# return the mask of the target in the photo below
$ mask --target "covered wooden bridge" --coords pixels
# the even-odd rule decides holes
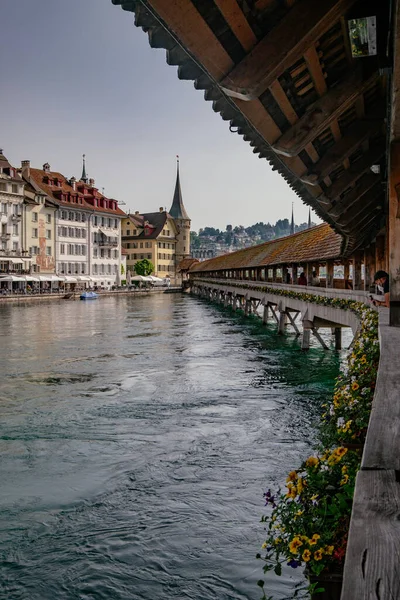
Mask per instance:
[[[289,252],[276,260],[272,244],[245,254],[194,267],[192,276],[206,275],[211,280],[224,273],[225,282],[243,277],[277,282],[288,269],[293,278],[297,268],[326,267],[325,286],[335,289],[334,266],[339,260],[345,269],[348,261],[352,261],[355,291],[370,284],[372,267],[383,268],[390,274],[390,297],[389,324],[381,327],[386,405],[372,417],[382,421],[376,429],[386,441],[387,450],[376,437],[373,452],[366,455],[357,485],[355,508],[346,567],[343,600],[400,598],[398,570],[400,547],[397,517],[400,505],[398,453],[395,449],[399,433],[398,383],[393,375],[399,362],[398,355],[393,350],[398,336],[393,326],[400,326],[400,211],[398,197],[400,190],[400,111],[398,105],[398,91],[400,87],[400,0],[187,0],[111,0],[135,15],[135,24],[147,33],[152,47],[167,49],[167,64],[178,66],[178,77],[191,80],[234,132],[240,134],[259,157],[264,159],[283,176],[291,187],[337,235],[336,249],[327,255],[321,242],[321,255],[294,258]],[[366,267],[364,280],[360,275],[362,262]],[[362,518],[363,505],[369,517]]]

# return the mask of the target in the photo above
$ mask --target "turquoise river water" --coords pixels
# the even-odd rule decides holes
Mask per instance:
[[[341,356],[315,347],[303,355],[293,334],[278,337],[274,325],[266,326],[187,296],[161,294],[149,297],[105,297],[91,303],[67,301],[0,306],[0,458],[0,600],[259,600],[261,593],[255,582],[262,577],[262,563],[254,558],[263,541],[263,490],[284,483],[286,474],[306,456],[312,444],[312,421],[332,388]],[[288,568],[280,579],[269,574],[265,589],[277,598],[286,598],[299,574]]]

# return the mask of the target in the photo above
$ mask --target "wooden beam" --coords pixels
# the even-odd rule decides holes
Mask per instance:
[[[352,185],[367,171],[369,171],[371,166],[378,163],[385,152],[385,148],[383,144],[374,145],[371,150],[366,153],[358,160],[335,181],[332,186],[325,191],[325,196],[332,200],[337,198],[348,188]]]
[[[352,231],[357,225],[361,223],[374,204],[377,198],[383,193],[382,184],[379,182],[362,196],[358,201],[354,203],[352,207],[338,220],[341,228],[346,232]],[[353,223],[355,219],[357,222]]]
[[[316,91],[319,96],[323,96],[327,90],[327,86],[317,51],[314,45],[305,51],[304,56],[305,61],[309,72],[312,78],[314,85]]]
[[[214,1],[222,15],[245,51],[248,52],[256,45],[258,40],[236,0],[214,0]]]
[[[392,142],[390,149],[389,193],[388,238],[389,273],[390,279],[390,325],[400,327],[400,271],[399,267],[400,263],[400,204],[397,189],[400,184],[400,142]]]
[[[348,108],[349,108],[354,101],[378,77],[378,73],[366,80],[362,80],[362,73],[360,69],[356,69],[348,74],[338,85],[329,90],[326,94],[311,105],[306,112],[298,122],[294,124],[292,128],[283,134],[273,146],[274,151],[285,156],[293,156],[297,155],[304,149],[305,145],[313,140]]]
[[[354,4],[355,0],[300,0],[287,13],[274,29],[266,35],[244,59],[220,82],[226,94],[246,100],[251,100],[262,94],[283,71],[298,60],[310,46],[314,43]]]
[[[305,183],[314,185],[328,175],[343,162],[343,160],[353,153],[359,146],[382,126],[382,121],[378,120],[368,121],[357,121],[346,130],[344,137],[334,144],[326,153],[319,162],[314,165],[312,171],[301,179]]]
[[[380,176],[371,172],[360,179],[357,186],[342,199],[337,202],[333,207],[327,211],[330,216],[335,219],[339,218],[343,214],[356,202],[374,186],[380,181]]]
[[[211,76],[218,80],[222,79],[232,68],[234,64],[231,58],[207,24],[203,19],[190,0],[150,0],[148,3],[154,11],[167,25],[169,30],[172,34],[204,67]]]

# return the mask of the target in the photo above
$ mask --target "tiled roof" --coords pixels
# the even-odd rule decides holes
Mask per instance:
[[[115,210],[102,208],[103,207],[95,207],[85,200],[85,196],[76,190],[70,185],[65,177],[61,173],[48,171],[47,172],[42,169],[38,169],[30,168],[30,177],[36,186],[42,190],[59,205],[62,206],[80,208],[86,210],[122,216],[126,215],[119,207]],[[60,191],[77,197],[80,201],[75,204],[67,201],[63,201],[58,195]],[[50,179],[56,179],[61,183],[60,187],[46,183],[43,179],[47,177]],[[105,197],[97,192],[96,197],[100,198]],[[88,196],[88,198],[93,198],[93,194]]]
[[[328,224],[322,224],[317,226],[286,237],[282,238],[207,260],[194,265],[190,268],[190,272],[214,271],[239,268],[249,268],[297,263],[314,262],[337,258],[341,257],[341,246],[342,238],[332,230]]]
[[[193,265],[199,263],[199,260],[195,258],[184,258],[178,265],[177,270],[180,271],[186,271],[190,269]]]
[[[139,215],[129,215],[129,219],[136,220],[137,226],[145,229],[135,236],[123,236],[124,240],[131,239],[154,239],[158,238],[164,228],[168,218],[172,219],[171,215],[165,211],[161,211],[163,212],[146,213]],[[148,222],[150,231],[146,234],[145,222]],[[173,240],[175,236],[170,236],[170,239]]]

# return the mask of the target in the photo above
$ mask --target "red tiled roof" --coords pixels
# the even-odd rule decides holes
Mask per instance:
[[[125,213],[119,207],[115,210],[94,206],[85,200],[85,195],[73,189],[66,179],[61,173],[48,171],[47,172],[42,169],[38,169],[30,168],[30,177],[38,187],[42,190],[49,196],[57,202],[60,206],[77,207],[91,211],[106,213],[112,215],[125,216]],[[59,192],[76,197],[80,202],[74,203],[62,200],[59,196]],[[61,186],[52,185],[43,179],[48,177],[50,181],[57,179],[61,184]],[[106,198],[96,190],[95,195],[96,198]],[[86,195],[89,199],[94,197],[93,193]],[[86,186],[92,190],[94,189],[89,186]]]
[[[286,264],[311,262],[339,258],[341,254],[341,248],[342,238],[332,230],[328,224],[322,224],[292,235],[214,258],[201,262],[190,267],[190,272],[214,271],[241,268],[251,268]]]
[[[177,270],[180,271],[186,271],[190,269],[193,265],[199,263],[199,260],[195,258],[189,257],[191,258],[186,258],[181,261],[178,265]]]

